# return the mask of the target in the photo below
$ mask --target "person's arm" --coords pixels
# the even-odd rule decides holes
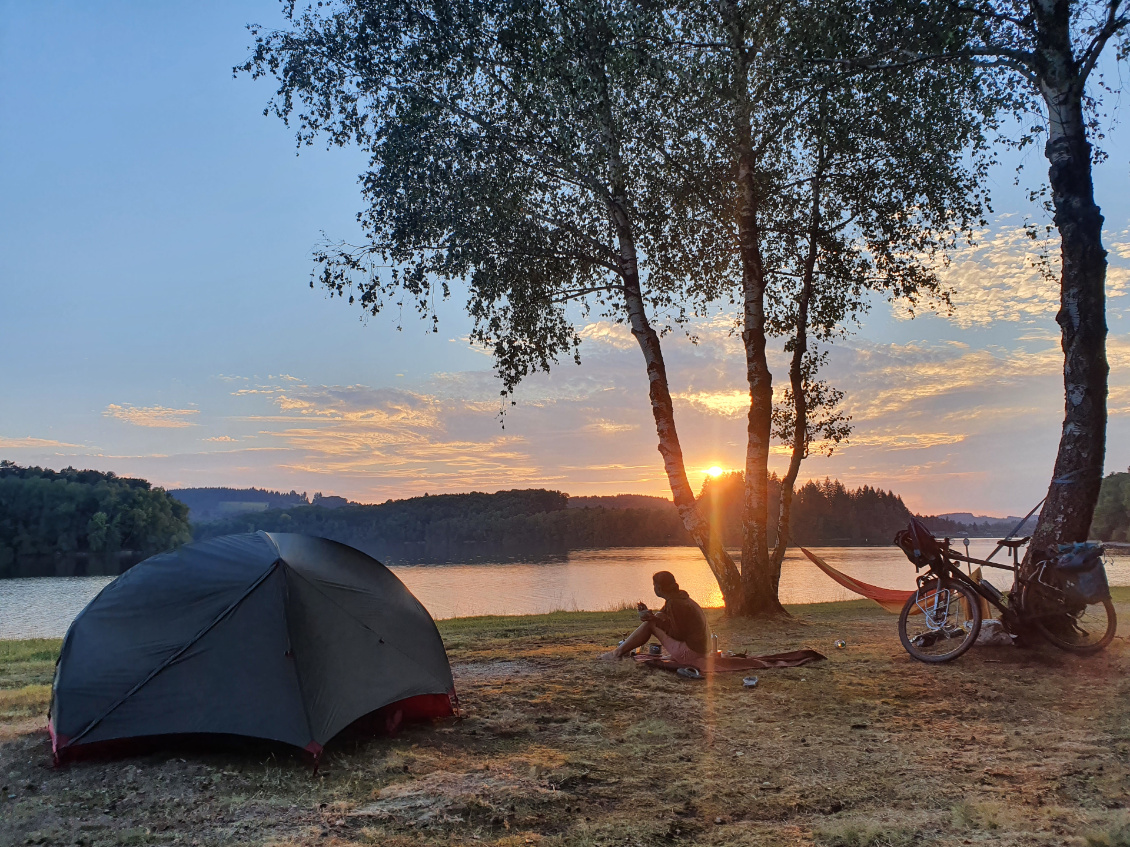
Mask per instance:
[[[668,603],[665,603],[663,609],[656,613],[652,613],[651,620],[661,629],[666,633],[671,634],[673,630],[677,628],[675,622],[668,609]]]

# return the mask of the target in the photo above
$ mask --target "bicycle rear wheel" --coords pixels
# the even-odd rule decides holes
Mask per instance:
[[[939,663],[957,658],[969,649],[977,639],[982,620],[979,598],[972,589],[960,582],[950,581],[943,587],[935,580],[923,584],[916,593],[909,598],[900,615],[898,626],[900,639],[904,647],[913,658],[928,663]]]
[[[1078,604],[1066,605],[1061,596],[1051,596],[1051,590],[1034,583],[1030,583],[1023,588],[1021,601],[1026,619],[1032,623],[1045,639],[1058,648],[1079,654],[1099,652],[1109,645],[1113,639],[1117,628],[1116,614],[1112,602],[1106,599],[1083,605]]]

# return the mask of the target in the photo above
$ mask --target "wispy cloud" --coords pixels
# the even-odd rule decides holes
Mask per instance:
[[[608,435],[631,432],[639,429],[638,424],[628,423],[619,423],[605,419],[599,419],[590,422],[584,426],[584,430],[588,432],[593,432]]]
[[[839,378],[835,381],[849,389],[845,407],[854,416],[858,430],[863,422],[881,420],[893,415],[904,416],[922,411],[923,402],[948,400],[967,408],[981,405],[972,395],[983,396],[986,400],[996,391],[1057,373],[1062,369],[1062,356],[1055,348],[1044,348],[1034,352],[1017,350],[968,349],[961,345],[917,343],[880,345],[857,342],[851,347],[842,348],[834,369]]]
[[[199,410],[193,409],[176,409],[160,406],[139,407],[128,405],[110,404],[103,412],[103,416],[117,419],[139,427],[154,428],[183,428],[197,425],[185,418],[199,414]]]
[[[581,338],[591,343],[607,345],[613,348],[622,350],[638,348],[638,344],[632,335],[630,329],[625,325],[605,320],[588,324],[578,331]]]
[[[81,445],[54,440],[32,437],[17,438],[0,436],[0,449],[32,450],[43,449],[80,449]]]
[[[234,443],[238,442],[238,439],[225,435],[204,438],[202,441],[216,443]]]
[[[683,401],[709,413],[731,417],[747,414],[750,404],[750,394],[748,390],[717,390],[712,391],[682,392],[673,394],[673,399]]]
[[[967,328],[1004,323],[1034,323],[1054,315],[1059,307],[1059,261],[1058,246],[1054,239],[1047,242],[1032,239],[1024,228],[1011,222],[1014,216],[1000,216],[994,227],[978,232],[976,245],[956,252],[948,266],[938,269],[941,282],[953,288],[953,312],[945,317],[960,328]],[[1113,298],[1130,293],[1130,269],[1118,265],[1119,260],[1130,260],[1130,232],[1106,233],[1111,263],[1107,273],[1107,296]],[[906,312],[896,308],[896,316],[907,317]]]

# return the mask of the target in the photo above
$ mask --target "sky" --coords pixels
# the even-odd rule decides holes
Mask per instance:
[[[624,328],[601,320],[583,324],[582,366],[568,362],[523,384],[504,415],[490,357],[466,342],[470,327],[459,292],[439,307],[439,333],[407,314],[370,317],[309,286],[312,250],[323,240],[357,240],[361,151],[296,147],[291,129],[262,113],[274,86],[231,72],[249,53],[248,24],[281,25],[279,5],[272,0],[175,3],[0,0],[0,458],[49,467],[88,467],[148,479],[158,485],[255,487],[335,494],[365,503],[433,493],[548,487],[577,495],[629,493],[669,495],[649,407],[643,357]],[[993,173],[994,215],[975,248],[957,255],[944,277],[955,289],[953,314],[907,317],[900,308],[878,301],[852,335],[832,346],[825,377],[843,391],[854,434],[831,456],[806,459],[800,476],[892,489],[919,513],[1025,514],[1047,490],[1063,415],[1062,361],[1056,324],[1057,288],[1030,266],[1031,244],[1020,230],[1026,217],[1045,223],[1025,193],[1047,175],[1039,150],[1028,153],[1021,186],[1013,186],[1014,154]],[[699,326],[700,344],[674,333],[663,341],[688,472],[697,489],[709,467],[743,467],[747,398],[741,349],[722,315]],[[1096,196],[1106,218],[1111,378],[1107,471],[1130,467],[1130,133],[1116,125],[1103,143],[1110,157],[1096,169]],[[770,363],[779,383],[788,371],[779,353]],[[1106,103],[1117,119],[1118,96]],[[784,469],[783,449],[771,465]]]

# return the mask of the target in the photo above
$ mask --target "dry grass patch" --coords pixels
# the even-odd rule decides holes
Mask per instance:
[[[911,661],[898,644],[894,617],[863,602],[796,608],[788,622],[732,621],[710,612],[724,648],[760,654],[811,646],[830,656],[825,664],[761,672],[759,688],[743,689],[739,674],[694,682],[627,662],[607,666],[594,658],[636,623],[631,611],[440,621],[466,716],[462,722],[410,729],[395,737],[332,743],[315,778],[300,753],[261,745],[166,750],[150,755],[50,768],[48,738],[24,715],[0,719],[0,844],[298,845],[492,845],[496,847],[653,847],[659,845],[878,847],[967,844],[1128,847],[1126,799],[1130,790],[1130,655],[1123,637],[1101,656],[1081,659],[1049,649],[976,649],[954,664],[932,667]],[[0,706],[20,715],[44,708],[57,642],[0,644]],[[1119,612],[1130,620],[1130,592],[1118,591]]]

